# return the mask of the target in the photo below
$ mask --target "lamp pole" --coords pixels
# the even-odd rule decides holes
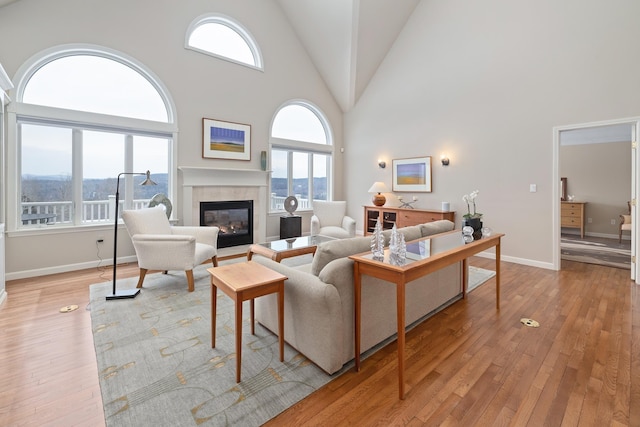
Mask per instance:
[[[119,180],[122,175],[146,175],[146,179],[139,185],[156,185],[156,183],[150,179],[150,171],[147,170],[146,173],[123,172],[118,174],[115,197],[114,244],[113,267],[113,279],[112,294],[105,296],[107,300],[131,298],[135,298],[140,292],[138,288],[116,291],[116,277],[117,255],[117,242],[119,199]]]

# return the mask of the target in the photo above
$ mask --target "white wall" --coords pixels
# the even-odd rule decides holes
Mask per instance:
[[[598,2],[541,0],[534,2],[515,2],[507,0],[486,0],[482,2],[422,0],[357,105],[345,118],[346,165],[361,164],[360,168],[345,167],[345,183],[350,215],[358,220],[358,228],[362,229],[362,205],[370,203],[366,191],[374,181],[382,180],[391,185],[391,168],[379,169],[376,160],[433,155],[433,193],[418,193],[418,207],[438,208],[441,201],[449,201],[460,217],[465,209],[461,197],[475,189],[479,189],[478,210],[484,213],[484,224],[506,234],[502,248],[504,258],[547,267],[553,265],[552,248],[556,244],[552,229],[553,186],[560,185],[553,180],[553,126],[637,116],[640,111],[640,85],[638,53],[640,2],[629,0]],[[440,166],[439,156],[447,152],[452,162],[448,167]],[[529,193],[530,184],[537,184],[537,193]]]
[[[73,0],[23,0],[0,9],[0,61],[12,79],[20,66],[35,54],[56,45],[72,43],[86,43],[104,46],[124,53],[138,60],[156,74],[168,88],[177,107],[179,132],[177,166],[260,169],[259,151],[267,150],[270,123],[277,108],[289,99],[307,99],[319,107],[330,119],[337,148],[342,147],[342,113],[302,47],[277,3],[272,1],[233,0],[191,0],[184,2],[172,0],[121,0],[99,1]],[[108,259],[100,265],[108,264],[113,252],[112,227],[59,234],[49,233],[10,233],[7,239],[7,274],[12,278],[98,265],[95,241],[98,236],[105,238],[99,257]],[[208,12],[221,13],[237,20],[256,38],[264,58],[265,71],[261,72],[184,49],[185,31],[193,19]],[[201,155],[202,117],[245,123],[252,126],[252,157],[250,162],[203,159]],[[134,253],[126,233],[119,233],[118,254],[124,258]],[[342,160],[338,150],[336,158],[336,197],[342,198]],[[279,217],[270,218],[267,235],[278,235]],[[183,197],[179,194],[173,206],[180,206]]]

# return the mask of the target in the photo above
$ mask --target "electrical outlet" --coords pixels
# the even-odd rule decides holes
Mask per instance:
[[[587,221],[588,223],[592,223],[592,218],[588,218]]]
[[[616,225],[616,220],[615,219],[611,219],[611,225]]]
[[[97,238],[96,243],[102,243],[104,242],[104,238],[102,237],[98,237],[98,240]]]

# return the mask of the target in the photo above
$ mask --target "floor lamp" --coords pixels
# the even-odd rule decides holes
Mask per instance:
[[[146,175],[146,179],[140,184],[144,186],[149,185],[156,185],[156,183],[150,179],[150,171],[147,170],[146,173],[123,172],[117,175],[117,184],[115,196],[115,216],[114,239],[113,271],[113,285],[112,294],[105,296],[107,300],[131,298],[135,298],[139,294],[140,290],[136,288],[118,291],[116,289],[116,276],[117,254],[117,237],[118,225],[119,191],[119,181],[121,175]]]

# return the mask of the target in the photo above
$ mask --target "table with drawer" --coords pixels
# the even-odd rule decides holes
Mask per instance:
[[[561,227],[580,229],[581,238],[584,238],[584,226],[585,222],[584,213],[586,202],[562,201],[561,204]]]

